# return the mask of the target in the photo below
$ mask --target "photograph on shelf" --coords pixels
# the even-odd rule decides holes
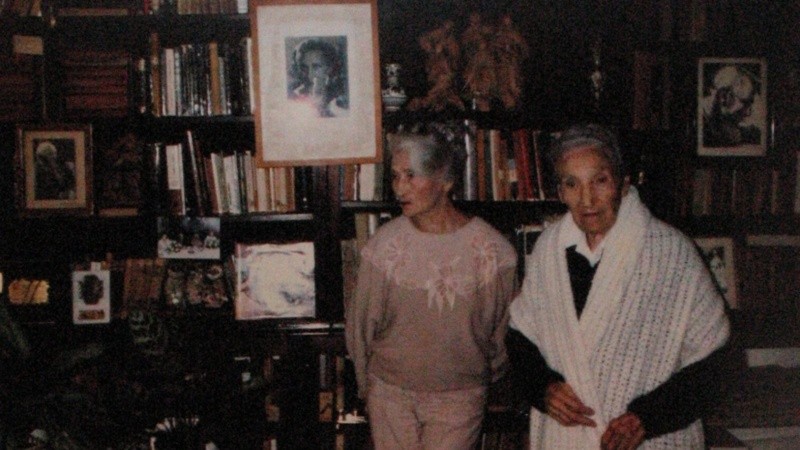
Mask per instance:
[[[697,136],[698,156],[762,156],[766,153],[768,128],[767,122],[767,64],[765,58],[700,58],[698,66],[697,119]]]
[[[87,324],[110,323],[111,318],[110,293],[110,271],[106,270],[73,271],[72,278],[72,315],[74,324]]]
[[[257,161],[260,166],[295,166],[378,163],[382,154],[380,84],[377,35],[377,0],[255,0],[250,12],[251,27],[254,32],[254,85],[258,96],[255,117]]]
[[[159,239],[157,243],[157,257],[168,259],[205,259],[220,260],[220,221],[219,217],[162,216],[157,218],[157,228]]]
[[[17,143],[15,156],[16,186],[17,204],[21,215],[71,214],[79,215],[89,215],[93,212],[92,181],[92,133],[90,124],[76,124],[34,125],[30,124],[17,126]]]
[[[237,290],[235,300],[235,316],[237,320],[250,320],[276,318],[313,318],[316,313],[315,265],[314,246],[313,242],[296,242],[294,243],[267,243],[255,244],[237,243],[235,250],[236,258]]]
[[[735,271],[733,239],[729,237],[708,237],[704,238],[695,238],[695,241],[698,246],[705,261],[713,277],[715,282],[730,308],[736,309],[738,307],[736,273]]]

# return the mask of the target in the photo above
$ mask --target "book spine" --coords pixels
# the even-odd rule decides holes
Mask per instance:
[[[184,178],[184,174],[183,153],[181,144],[167,144],[166,149],[167,177],[167,188],[169,203],[169,212],[174,215],[185,215],[186,211],[186,202]]]

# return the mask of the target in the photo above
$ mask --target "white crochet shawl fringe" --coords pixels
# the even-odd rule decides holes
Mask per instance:
[[[597,427],[565,427],[535,409],[531,409],[531,449],[596,449],[600,447],[600,439],[610,420],[622,414],[631,400],[650,391],[668,379],[675,370],[702,359],[725,342],[729,332],[723,304],[690,240],[669,226],[654,218],[640,200],[634,187],[623,199],[616,222],[604,239],[605,247],[580,321],[576,314],[564,251],[566,230],[576,226],[569,213],[543,232],[526,264],[527,269],[521,293],[510,307],[511,325],[538,346],[551,366],[563,375],[585,404],[593,408]],[[701,425],[697,422],[687,428],[645,442],[640,448],[703,448],[703,438]]]

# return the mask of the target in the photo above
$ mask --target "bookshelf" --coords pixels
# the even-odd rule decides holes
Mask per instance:
[[[795,208],[799,120],[787,76],[797,72],[797,60],[782,57],[792,52],[798,36],[789,18],[800,19],[800,13],[763,2],[753,2],[760,11],[737,16],[709,5],[706,36],[693,36],[692,19],[682,11],[663,11],[676,2],[660,2],[653,8],[639,2],[607,11],[589,11],[577,1],[551,6],[511,2],[517,24],[533,47],[524,69],[527,76],[523,106],[514,111],[474,112],[400,112],[383,114],[385,132],[415,123],[472,121],[482,130],[553,132],[574,121],[592,119],[603,121],[618,130],[634,174],[641,177],[641,194],[656,214],[695,237],[726,236],[734,239],[740,292],[745,306],[734,313],[734,322],[746,346],[800,346],[800,301],[789,285],[800,278],[800,256],[796,245],[752,245],[753,236],[789,237],[776,242],[795,242],[800,224]],[[251,34],[247,14],[183,14],[165,9],[154,15],[129,10],[127,15],[63,15],[24,18],[0,13],[0,58],[11,57],[10,39],[14,34],[42,38],[45,55],[27,55],[19,64],[30,100],[11,109],[0,104],[0,196],[14,198],[13,176],[14,130],[17,123],[44,121],[92,123],[98,157],[129,129],[145,144],[183,144],[190,129],[203,152],[232,154],[254,149],[254,117],[244,111],[190,115],[166,114],[147,95],[141,96],[138,60],[150,61],[162,49],[211,42],[237,43]],[[358,215],[398,214],[388,194],[369,201],[341,197],[344,172],[337,167],[304,168],[306,200],[279,211],[219,214],[223,229],[222,254],[232,255],[235,242],[308,240],[315,243],[318,314],[314,319],[281,319],[249,323],[233,321],[231,311],[161,311],[150,319],[173,327],[182,352],[197,352],[210,342],[220,361],[229,362],[232,356],[249,356],[254,367],[277,356],[290,367],[315,374],[320,354],[342,356],[343,279],[343,241],[356,238]],[[770,116],[778,128],[764,158],[713,158],[696,156],[695,134],[696,58],[703,55],[731,55],[745,53],[768,57]],[[66,274],[75,262],[154,257],[157,236],[154,210],[143,208],[138,214],[124,217],[63,217],[19,218],[11,201],[0,204],[0,261],[16,266],[49,264]],[[406,75],[402,81],[410,97],[422,96],[427,86],[420,53],[412,38],[452,17],[463,25],[471,8],[427,5],[411,8],[400,0],[389,0],[379,6],[381,62],[400,62]],[[126,54],[124,107],[88,110],[72,109],[67,99],[69,51]],[[107,326],[77,327],[68,322],[69,287],[63,275],[53,281],[55,308],[30,314],[29,328],[42,338],[36,349],[52,356],[47,340],[69,347],[96,341],[129,339],[128,323],[120,319]],[[565,210],[557,200],[457,202],[467,213],[480,215],[511,238],[521,224],[536,224]],[[316,378],[283,379],[299,396],[300,411],[291,416],[292,404],[284,404],[281,426],[309,436],[322,429],[325,439],[335,439],[336,431],[330,423],[317,421]],[[602,35],[607,103],[603,112],[594,110],[588,88],[589,48],[597,33]],[[707,170],[717,181],[703,187],[695,183],[696,170]],[[261,422],[252,433],[273,433],[277,425]],[[279,437],[288,449],[299,438],[287,431]],[[695,195],[715,202],[706,206],[692,211]],[[500,7],[481,3],[488,16],[500,14]],[[0,67],[0,93],[4,92],[5,69]],[[652,73],[636,78],[643,64]],[[565,17],[572,17],[577,27],[567,27]],[[761,18],[772,26],[749,22]],[[762,178],[776,188],[762,187]]]

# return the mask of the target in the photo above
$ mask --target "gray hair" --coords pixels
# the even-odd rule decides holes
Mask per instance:
[[[392,156],[401,151],[408,151],[413,168],[423,176],[430,177],[441,173],[446,181],[450,181],[457,185],[462,175],[464,160],[463,152],[460,152],[441,135],[435,132],[430,132],[426,134],[417,134],[405,132],[390,135],[389,149]]]
[[[598,149],[611,165],[613,175],[618,184],[622,185],[626,172],[626,166],[616,137],[612,131],[598,124],[582,124],[571,126],[562,132],[549,148],[548,156],[553,168],[557,167],[560,160],[570,151],[576,148],[589,146]]]

